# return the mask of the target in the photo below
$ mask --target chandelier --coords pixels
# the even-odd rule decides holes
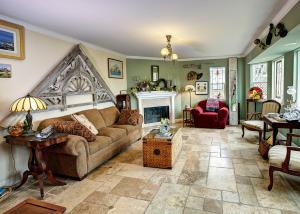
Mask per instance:
[[[178,59],[178,55],[175,53],[173,53],[172,47],[170,41],[171,43],[171,37],[173,36],[169,35],[166,35],[167,40],[167,44],[166,47],[162,48],[161,51],[161,55],[162,55],[164,59],[168,58],[172,60],[172,61],[176,61]]]

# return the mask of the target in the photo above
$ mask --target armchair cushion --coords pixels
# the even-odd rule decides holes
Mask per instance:
[[[277,146],[273,146],[269,151],[268,158],[269,156],[269,164],[272,166],[279,167],[277,168],[282,168],[282,164],[284,161],[286,157],[287,151],[287,147],[283,145],[275,145]],[[289,165],[289,170],[296,171],[300,171],[300,151],[291,151],[291,153]]]
[[[246,126],[247,127],[259,130],[263,130],[264,128],[264,122],[259,120],[247,120],[243,122],[242,121],[242,125]]]

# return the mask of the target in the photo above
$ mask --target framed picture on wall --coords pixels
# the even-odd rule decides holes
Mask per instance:
[[[118,60],[110,58],[108,58],[108,77],[110,78],[114,78],[123,79],[123,61]]]
[[[196,81],[195,84],[195,94],[198,95],[208,95],[208,81]]]
[[[0,78],[11,78],[11,69],[12,69],[10,64],[0,64]]]
[[[159,79],[159,66],[157,65],[151,65],[151,81],[153,82],[157,82]]]
[[[24,27],[19,25],[14,24],[3,20],[0,20],[0,58],[10,58],[22,60],[25,58],[24,43]]]

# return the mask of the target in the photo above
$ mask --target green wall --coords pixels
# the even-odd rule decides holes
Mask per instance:
[[[204,81],[209,81],[209,67],[226,67],[226,83],[228,83],[228,59],[197,60],[191,61],[179,61],[175,63],[167,61],[156,60],[134,59],[127,59],[127,78],[128,88],[135,86],[137,82],[136,80],[139,79],[140,81],[145,79],[150,80],[151,78],[151,65],[158,65],[160,78],[171,80],[176,85],[179,90],[185,87],[185,85],[190,84],[195,85],[195,81],[187,81],[187,73],[192,70],[198,73],[203,73],[201,80]],[[178,94],[175,101],[176,103],[176,118],[182,118],[182,109],[184,109],[185,105],[189,105],[189,92],[183,92]],[[239,102],[244,99],[243,85],[244,79],[244,75],[245,61],[243,57],[238,60],[238,90],[239,98]],[[192,106],[196,105],[199,101],[207,98],[207,95],[196,95],[192,91]],[[197,65],[201,64],[201,69],[183,68],[184,64],[195,64]],[[136,98],[132,95],[132,108],[137,108],[137,103]],[[228,84],[226,84],[226,101],[228,104]]]

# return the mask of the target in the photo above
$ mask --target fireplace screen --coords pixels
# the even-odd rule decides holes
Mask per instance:
[[[144,108],[144,122],[145,124],[152,123],[160,122],[161,120],[161,118],[169,118],[169,106],[160,106],[158,107],[152,107]]]

